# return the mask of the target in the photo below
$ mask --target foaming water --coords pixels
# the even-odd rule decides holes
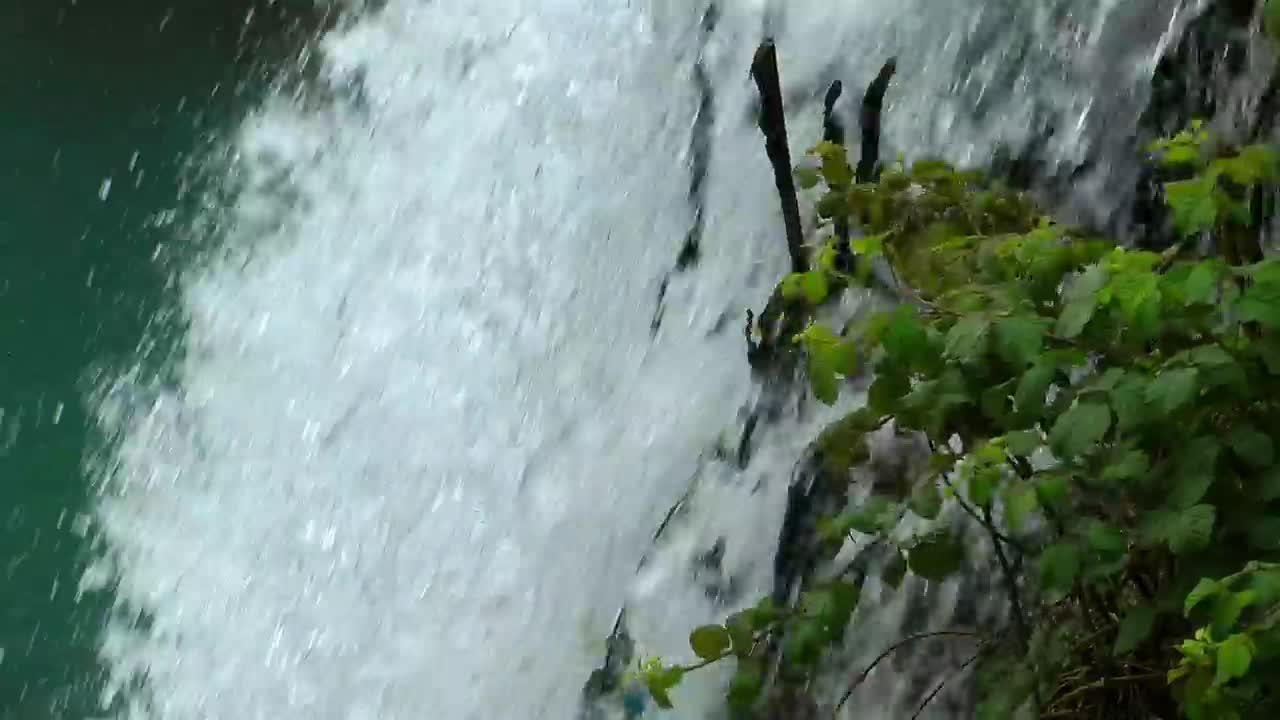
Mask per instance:
[[[341,90],[319,104],[278,96],[243,121],[225,171],[234,199],[218,226],[220,250],[181,273],[181,307],[188,328],[168,385],[126,371],[100,393],[101,422],[118,437],[101,467],[105,487],[97,516],[122,605],[146,620],[123,613],[103,650],[123,687],[144,676],[143,690],[128,694],[137,718],[244,718],[569,718],[621,605],[638,603],[646,651],[676,653],[690,623],[724,611],[682,573],[689,559],[713,539],[729,537],[723,562],[744,602],[767,590],[791,465],[828,412],[807,412],[769,433],[745,472],[709,460],[756,394],[743,358],[743,310],[760,304],[786,264],[771,179],[749,111],[753,92],[745,70],[762,29],[779,37],[785,83],[799,88],[793,140],[799,148],[817,133],[818,113],[803,100],[837,75],[858,87],[890,52],[902,55],[903,79],[891,97],[887,135],[896,147],[976,159],[993,145],[1035,132],[1017,109],[1044,102],[1062,117],[1086,117],[1096,77],[1074,71],[1048,94],[1022,84],[975,116],[967,108],[994,90],[1002,67],[1028,84],[1041,81],[1054,48],[1022,43],[1017,29],[1040,32],[1052,18],[1017,13],[866,0],[842,11],[814,2],[723,4],[714,32],[699,31],[708,3],[497,0],[480,3],[391,1],[326,37],[319,48],[326,78]],[[708,153],[700,263],[687,273],[668,276],[696,214],[690,200],[690,164],[696,152]],[[692,477],[702,500],[665,557],[635,573],[664,514],[688,489]],[[697,149],[695,121],[704,101],[692,76],[699,56],[710,76],[715,120],[708,148]],[[1101,27],[1114,2],[1072,2]],[[945,58],[911,66],[907,53],[934,54]],[[665,312],[652,327],[661,287]],[[990,31],[1000,17],[1015,29]]]

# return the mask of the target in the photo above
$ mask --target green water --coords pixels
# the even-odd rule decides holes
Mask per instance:
[[[255,0],[202,0],[177,3],[130,0],[10,0],[0,8],[0,653],[0,720],[97,717],[103,672],[97,657],[99,636],[111,599],[102,592],[77,598],[77,585],[92,554],[75,518],[89,512],[94,495],[83,462],[97,441],[86,397],[95,369],[130,367],[147,322],[167,303],[165,284],[170,268],[153,260],[157,247],[180,248],[192,240],[181,233],[182,222],[158,227],[148,221],[158,212],[177,208],[181,219],[197,193],[182,194],[184,163],[230,126],[250,101],[268,56],[277,62],[299,33],[288,33],[279,13],[259,10],[249,27],[242,21]]]

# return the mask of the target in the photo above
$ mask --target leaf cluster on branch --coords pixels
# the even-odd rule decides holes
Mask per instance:
[[[995,550],[1012,616],[1007,631],[978,637],[979,717],[1001,719],[1029,709],[1036,717],[1243,719],[1280,717],[1280,305],[1280,259],[1264,257],[1255,207],[1258,191],[1280,182],[1280,162],[1271,146],[1224,147],[1198,125],[1152,146],[1153,161],[1186,175],[1164,189],[1182,243],[1162,253],[1131,250],[1043,216],[1029,197],[938,161],[894,164],[873,183],[856,183],[843,146],[824,141],[794,173],[799,187],[818,193],[819,228],[854,227],[861,237],[828,236],[816,250],[812,269],[786,276],[779,285],[784,310],[802,319],[785,338],[787,351],[802,357],[813,395],[830,404],[855,376],[871,378],[865,404],[837,423],[843,454],[851,463],[867,458],[867,436],[888,424],[927,438],[932,460],[894,496],[877,495],[821,523],[833,557],[846,538],[867,535],[891,550],[880,581],[895,589],[911,574],[932,582],[970,571],[973,553],[955,524],[938,520],[947,507],[958,507]],[[723,659],[738,663],[727,697],[739,709],[755,706],[766,683],[765,657],[781,657],[775,682],[807,682],[825,650],[856,637],[861,578],[844,576],[807,587],[793,609],[764,604],[690,636],[697,664],[669,666],[652,659],[639,673],[661,706],[684,673]],[[896,277],[900,303],[843,331],[813,321],[816,308],[868,280],[871,263],[883,263]],[[909,513],[920,520],[909,538],[894,530]],[[856,267],[843,270],[836,257],[847,250],[857,256]]]

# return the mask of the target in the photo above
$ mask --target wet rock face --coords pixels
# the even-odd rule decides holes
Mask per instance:
[[[1228,143],[1240,144],[1261,140],[1275,134],[1276,113],[1280,108],[1280,92],[1273,43],[1261,33],[1254,14],[1256,5],[1252,0],[1218,0],[1191,21],[1158,63],[1152,81],[1150,101],[1139,122],[1138,149],[1155,138],[1177,133],[1195,119],[1205,120],[1218,136]],[[1160,184],[1178,178],[1163,170],[1144,167],[1138,177],[1127,232],[1137,246],[1158,250],[1168,247],[1174,240]]]

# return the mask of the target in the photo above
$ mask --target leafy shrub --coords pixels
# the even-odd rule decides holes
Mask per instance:
[[[1164,186],[1172,218],[1184,242],[1162,253],[1129,250],[1043,217],[1027,197],[933,160],[889,168],[876,184],[854,184],[843,147],[824,142],[814,149],[815,164],[796,170],[802,188],[824,187],[816,210],[828,229],[839,218],[864,232],[847,246],[859,259],[857,270],[841,271],[844,237],[824,241],[816,270],[783,278],[780,295],[809,324],[786,338],[804,359],[812,392],[825,403],[835,402],[845,379],[867,370],[872,378],[865,405],[838,423],[850,458],[864,458],[867,435],[889,423],[927,437],[932,461],[897,497],[877,496],[823,523],[833,554],[851,533],[871,534],[893,551],[881,578],[895,589],[908,573],[936,581],[969,569],[964,544],[949,524],[933,523],[906,541],[890,533],[907,513],[934,521],[949,501],[991,538],[1013,616],[1008,631],[981,638],[978,674],[999,672],[1000,683],[981,683],[980,716],[1005,719],[1024,707],[1041,717],[1147,717],[1179,711],[1188,719],[1280,717],[1280,274],[1280,260],[1263,258],[1254,210],[1256,189],[1280,178],[1275,152],[1265,145],[1221,150],[1199,124],[1150,148],[1158,163],[1187,177]],[[806,589],[795,609],[762,604],[691,634],[697,664],[673,667],[651,659],[640,671],[660,706],[686,672],[722,659],[737,658],[728,701],[742,709],[758,704],[771,647],[781,648],[782,680],[807,677],[827,647],[844,641],[859,600],[860,582],[842,578]],[[884,262],[896,276],[902,301],[894,310],[875,313],[845,335],[808,319],[845,287],[866,283],[870,262]],[[1206,239],[1217,252],[1201,257],[1192,246]]]

